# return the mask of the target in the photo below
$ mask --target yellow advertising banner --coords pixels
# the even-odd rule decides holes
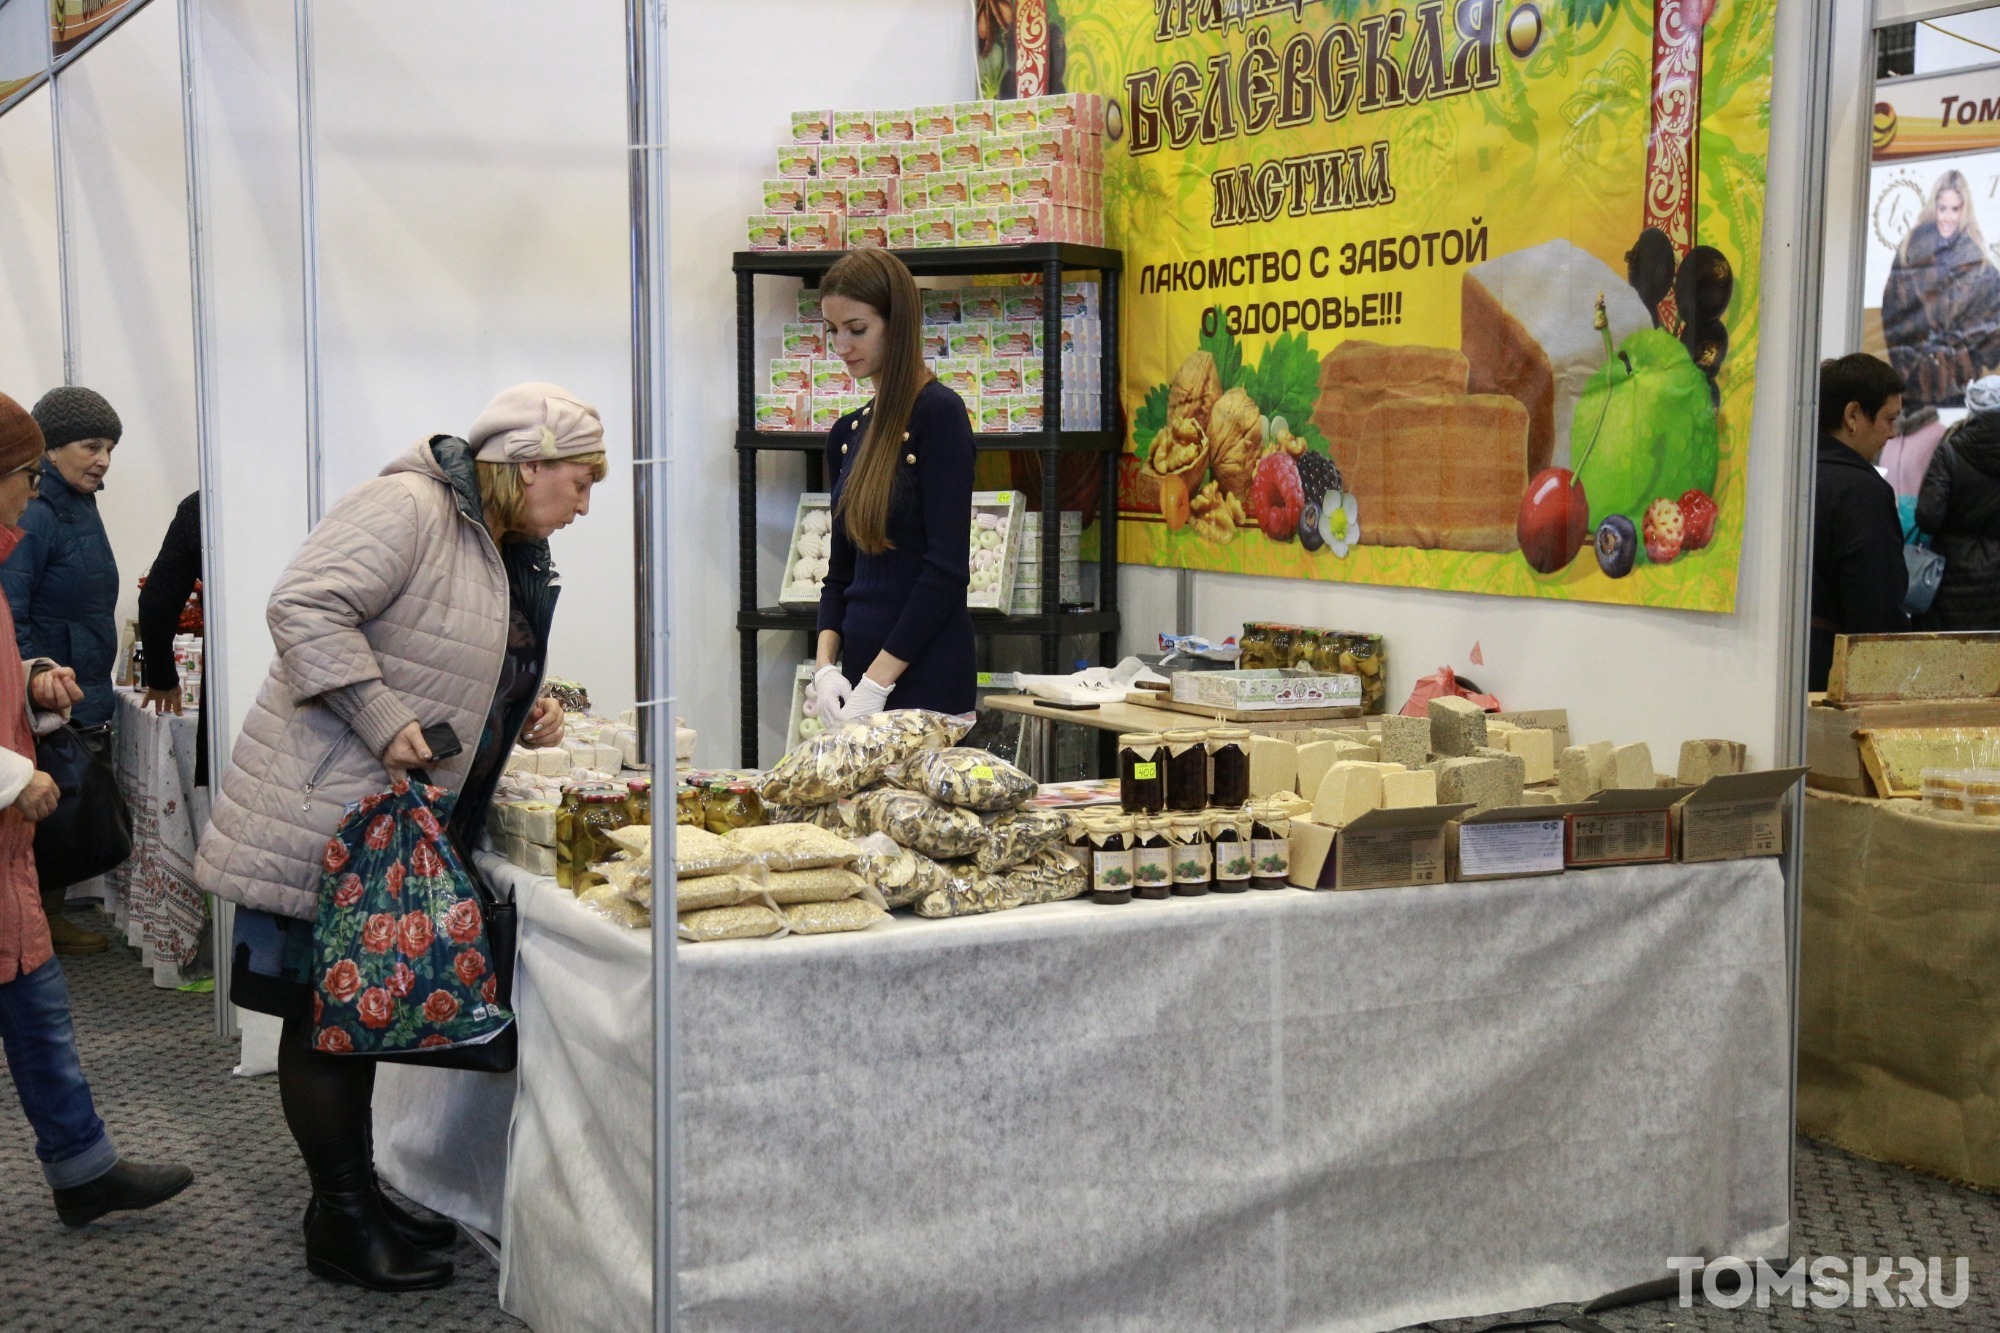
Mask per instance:
[[[1021,0],[1016,40],[1040,33],[1029,69],[1046,89],[1105,96],[1107,229],[1126,255],[1124,392],[1128,426],[1119,497],[1121,551],[1127,561],[1204,570],[1731,612],[1734,607],[1756,349],[1774,6],[1749,0]]]

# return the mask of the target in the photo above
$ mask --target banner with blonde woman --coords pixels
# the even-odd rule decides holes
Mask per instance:
[[[1734,0],[1023,0],[980,8],[982,35],[1004,17],[1010,42],[995,63],[1011,91],[1093,91],[1106,97],[1106,201],[1112,242],[1124,248],[1126,450],[1118,495],[1124,558],[1142,563],[1255,574],[1722,611],[1734,610],[1756,349],[1774,6]]]

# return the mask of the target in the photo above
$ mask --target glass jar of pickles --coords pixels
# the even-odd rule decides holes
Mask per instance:
[[[705,805],[701,789],[691,784],[679,783],[676,792],[676,824],[705,827]]]
[[[1269,646],[1267,650],[1267,666],[1274,668],[1284,668],[1292,663],[1296,635],[1293,626],[1275,625],[1271,627]]]
[[[575,837],[575,821],[583,802],[583,789],[565,785],[555,819],[556,845],[556,877],[559,887],[574,889],[571,879],[571,850]]]
[[[1245,625],[1239,639],[1239,652],[1238,667],[1245,670],[1262,669],[1270,665],[1271,631],[1269,625],[1259,622],[1252,622]]]
[[[757,826],[765,823],[765,814],[761,799],[748,782],[717,782],[711,786],[704,800],[704,824],[708,831],[720,835],[737,828]]]
[[[1281,665],[1293,668],[1310,668],[1314,665],[1315,656],[1319,649],[1324,632],[1316,629],[1301,628],[1295,630],[1292,652],[1290,661]]]
[[[581,792],[579,809],[573,814],[567,858],[570,870],[569,884],[575,891],[586,887],[586,877],[591,866],[611,859],[621,850],[609,834],[630,824],[625,805],[625,793],[612,787],[594,787]]]
[[[629,824],[639,826],[651,826],[651,782],[648,777],[627,781],[626,806]]]

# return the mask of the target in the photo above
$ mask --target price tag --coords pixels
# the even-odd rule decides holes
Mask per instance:
[[[994,770],[989,766],[980,765],[972,768],[972,776],[977,779],[990,781],[994,779]]]
[[[976,686],[980,688],[990,688],[993,683],[992,672],[978,672],[976,675]]]
[[[1154,780],[1159,776],[1157,762],[1143,762],[1134,765],[1134,776],[1137,781]]]

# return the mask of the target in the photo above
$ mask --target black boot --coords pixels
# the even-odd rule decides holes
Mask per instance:
[[[112,1211],[145,1209],[173,1197],[193,1182],[190,1168],[178,1165],[155,1166],[129,1162],[121,1159],[108,1172],[80,1186],[54,1189],[54,1201],[60,1220],[69,1227],[81,1227]]]
[[[390,1222],[375,1186],[364,1140],[300,1145],[314,1188],[315,1202],[306,1231],[307,1267],[315,1275],[380,1291],[411,1291],[441,1287],[452,1281],[453,1264],[422,1251],[402,1236]]]
[[[448,1250],[456,1244],[458,1233],[457,1225],[448,1218],[421,1218],[405,1210],[380,1188],[378,1180],[375,1190],[376,1198],[390,1226],[406,1240],[421,1249],[429,1251]],[[316,1194],[308,1205],[304,1219],[305,1229],[309,1234],[318,1210],[318,1199]]]

